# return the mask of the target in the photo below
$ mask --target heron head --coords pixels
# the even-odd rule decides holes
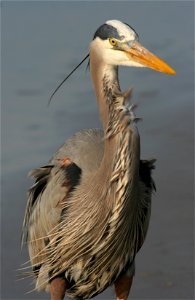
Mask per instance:
[[[139,67],[147,67],[155,70],[161,72],[169,74],[175,74],[176,72],[160,58],[153,54],[141,45],[138,40],[139,40],[138,34],[136,33],[134,29],[127,24],[117,20],[110,20],[98,28],[94,35],[94,38],[90,46],[90,54],[93,58],[93,54],[95,54],[96,59],[101,60],[105,63],[111,65],[119,66],[119,65]]]

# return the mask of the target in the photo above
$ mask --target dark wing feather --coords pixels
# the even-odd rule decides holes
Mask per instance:
[[[140,179],[144,184],[146,187],[147,188],[156,191],[156,187],[151,175],[153,169],[155,169],[155,165],[154,164],[156,161],[156,159],[152,159],[150,160],[140,160],[140,164],[139,173]]]
[[[81,169],[76,164],[72,162],[68,165],[63,164],[63,161],[55,165],[49,165],[32,170],[29,175],[35,177],[35,182],[29,190],[28,195],[28,200],[23,224],[22,241],[23,246],[24,241],[28,242],[29,253],[33,271],[39,282],[44,280],[39,274],[40,269],[45,267],[43,263],[45,255],[47,256],[46,244],[48,244],[50,237],[49,235],[51,231],[60,221],[63,209],[63,201],[67,200],[69,192],[72,191],[79,182],[81,174]]]
[[[36,205],[39,199],[39,201],[41,201],[41,197],[46,188],[47,188],[48,184],[51,180],[55,180],[54,176],[58,173],[62,173],[62,185],[68,184],[70,188],[69,187],[69,191],[72,191],[75,186],[79,183],[80,178],[81,170],[76,164],[72,163],[71,164],[67,166],[61,165],[59,164],[58,166],[50,165],[44,166],[40,168],[37,168],[33,170],[29,173],[29,176],[31,176],[35,178],[35,182],[31,187],[28,192],[28,199],[25,214],[23,225],[22,242],[22,246],[24,242],[28,240],[28,230],[30,219],[32,215],[33,210],[36,209]],[[52,201],[52,199],[49,200]]]
[[[52,165],[47,165],[49,166],[44,166],[39,168],[33,169],[33,170],[29,172],[29,176],[35,178],[35,182],[31,187],[28,192],[28,199],[24,218],[22,231],[21,246],[23,246],[25,240],[26,242],[28,238],[28,231],[27,229],[29,222],[30,217],[32,213],[34,207],[39,196],[42,194],[46,187],[49,179],[51,171],[54,166]]]
[[[152,171],[155,167],[154,164],[156,160],[154,159],[150,159],[152,160],[140,160],[139,175],[140,178],[139,183],[139,195],[140,199],[139,203],[140,207],[139,212],[139,224],[138,228],[139,232],[138,237],[138,252],[141,247],[146,237],[147,232],[149,224],[151,211],[151,204],[152,192],[156,190],[154,180],[153,182],[152,175]]]

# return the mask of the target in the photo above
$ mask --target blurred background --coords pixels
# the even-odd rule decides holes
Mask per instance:
[[[156,157],[157,161],[154,175],[157,191],[153,198],[153,206],[150,226],[146,242],[137,256],[137,269],[130,299],[194,299],[193,260],[193,163],[194,65],[194,1],[93,1],[89,2],[43,1],[1,1],[1,8],[1,43],[1,153],[2,159],[1,176],[1,299],[50,299],[46,293],[26,293],[34,287],[29,279],[18,281],[18,269],[28,258],[26,249],[20,252],[20,241],[21,229],[26,202],[26,193],[32,181],[26,176],[30,169],[46,164],[54,152],[67,138],[80,129],[100,127],[98,112],[89,74],[84,64],[57,93],[49,107],[47,105],[50,95],[61,81],[81,60],[88,52],[90,42],[96,29],[108,19],[118,19],[131,25],[138,32],[141,44],[161,57],[177,71],[177,76],[169,76],[146,69],[120,68],[120,78],[122,90],[132,85],[134,89],[132,101],[138,103],[137,115],[144,120],[138,124],[141,136],[142,158]],[[112,288],[95,298],[100,299],[115,299]]]

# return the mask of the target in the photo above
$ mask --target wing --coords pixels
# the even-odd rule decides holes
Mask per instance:
[[[141,207],[140,208],[140,227],[139,225],[140,231],[140,235],[138,251],[140,249],[143,244],[144,241],[146,236],[149,224],[151,212],[151,202],[152,194],[156,189],[155,184],[152,178],[152,171],[155,167],[154,164],[156,160],[154,159],[150,159],[152,160],[140,160],[139,177],[139,194],[140,200],[139,202]]]
[[[28,200],[23,225],[22,243],[26,240],[28,244],[30,258],[34,273],[38,275],[40,267],[42,266],[42,262],[47,254],[45,248],[49,241],[50,237],[49,235],[51,231],[60,221],[64,201],[67,200],[68,195],[75,187],[79,182],[81,174],[81,169],[75,164],[69,160],[66,159],[59,162],[58,165],[50,165],[35,169],[30,172],[30,176],[35,177],[35,182],[29,190],[28,196]]]
[[[35,182],[29,190],[28,195],[28,199],[23,223],[22,242],[22,246],[23,246],[25,239],[27,242],[28,238],[28,228],[31,215],[37,202],[40,201],[40,198],[42,194],[46,187],[49,180],[51,171],[54,166],[50,165],[46,166],[44,166],[40,168],[32,170],[29,174],[29,176],[31,176],[35,178]]]
[[[140,160],[140,167],[139,171],[140,181],[144,186],[145,190],[145,193],[150,193],[148,192],[156,191],[155,183],[154,182],[151,175],[153,169],[155,169],[155,165],[154,164],[156,161],[156,159],[153,159],[149,160]]]
[[[28,195],[28,199],[23,223],[22,244],[26,241],[28,244],[30,258],[34,273],[37,277],[37,286],[41,286],[41,282],[46,280],[38,277],[43,272],[39,272],[40,268],[45,268],[43,262],[47,260],[46,246],[49,242],[51,230],[53,229],[59,224],[63,209],[63,203],[67,200],[70,193],[79,183],[81,176],[81,169],[82,171],[82,176],[97,168],[102,158],[103,152],[103,135],[102,130],[95,129],[93,130],[85,130],[77,133],[65,142],[54,155],[47,166],[45,166],[32,170],[29,175],[35,178],[35,182],[29,190]]]

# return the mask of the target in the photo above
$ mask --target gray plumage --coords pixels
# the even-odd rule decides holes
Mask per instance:
[[[155,70],[175,75],[175,71],[159,58],[152,54],[138,42],[138,34],[128,25],[116,20],[111,20],[102,25],[96,32],[90,46],[90,72],[99,108],[103,129],[90,129],[79,132],[69,139],[65,143],[54,155],[46,166],[31,171],[30,176],[34,177],[35,182],[29,190],[27,206],[23,224],[23,235],[22,242],[27,241],[31,265],[36,281],[36,290],[49,290],[56,278],[63,278],[64,284],[59,295],[58,299],[62,299],[65,292],[72,298],[87,299],[95,296],[117,281],[125,273],[129,279],[124,298],[127,299],[135,268],[135,257],[145,240],[150,218],[152,193],[155,188],[151,175],[155,160],[140,160],[140,139],[137,124],[139,120],[135,114],[135,105],[129,103],[131,91],[121,92],[118,77],[118,65],[135,66],[139,67],[146,66]]]
[[[112,92],[108,101],[112,100],[110,104],[110,123],[114,126],[109,126],[104,137],[103,130],[89,130],[77,133],[60,148],[50,161],[48,166],[32,171],[30,175],[35,176],[36,182],[29,191],[29,200],[24,224],[28,229],[29,251],[32,265],[37,276],[36,288],[41,290],[48,289],[49,279],[64,272],[65,276],[72,285],[66,293],[71,297],[89,298],[99,293],[115,281],[122,272],[134,273],[134,258],[144,241],[149,222],[151,203],[151,195],[154,185],[150,175],[154,161],[140,161],[139,147],[139,136],[136,125],[136,118],[133,112],[133,107],[124,106],[126,99],[123,94],[115,96]],[[60,161],[68,156],[75,166],[74,175],[78,179],[75,184],[70,179],[68,167],[61,165]],[[113,159],[102,162],[106,143],[108,154],[111,150]],[[68,190],[71,183],[72,191]],[[115,106],[112,104],[115,97]]]

